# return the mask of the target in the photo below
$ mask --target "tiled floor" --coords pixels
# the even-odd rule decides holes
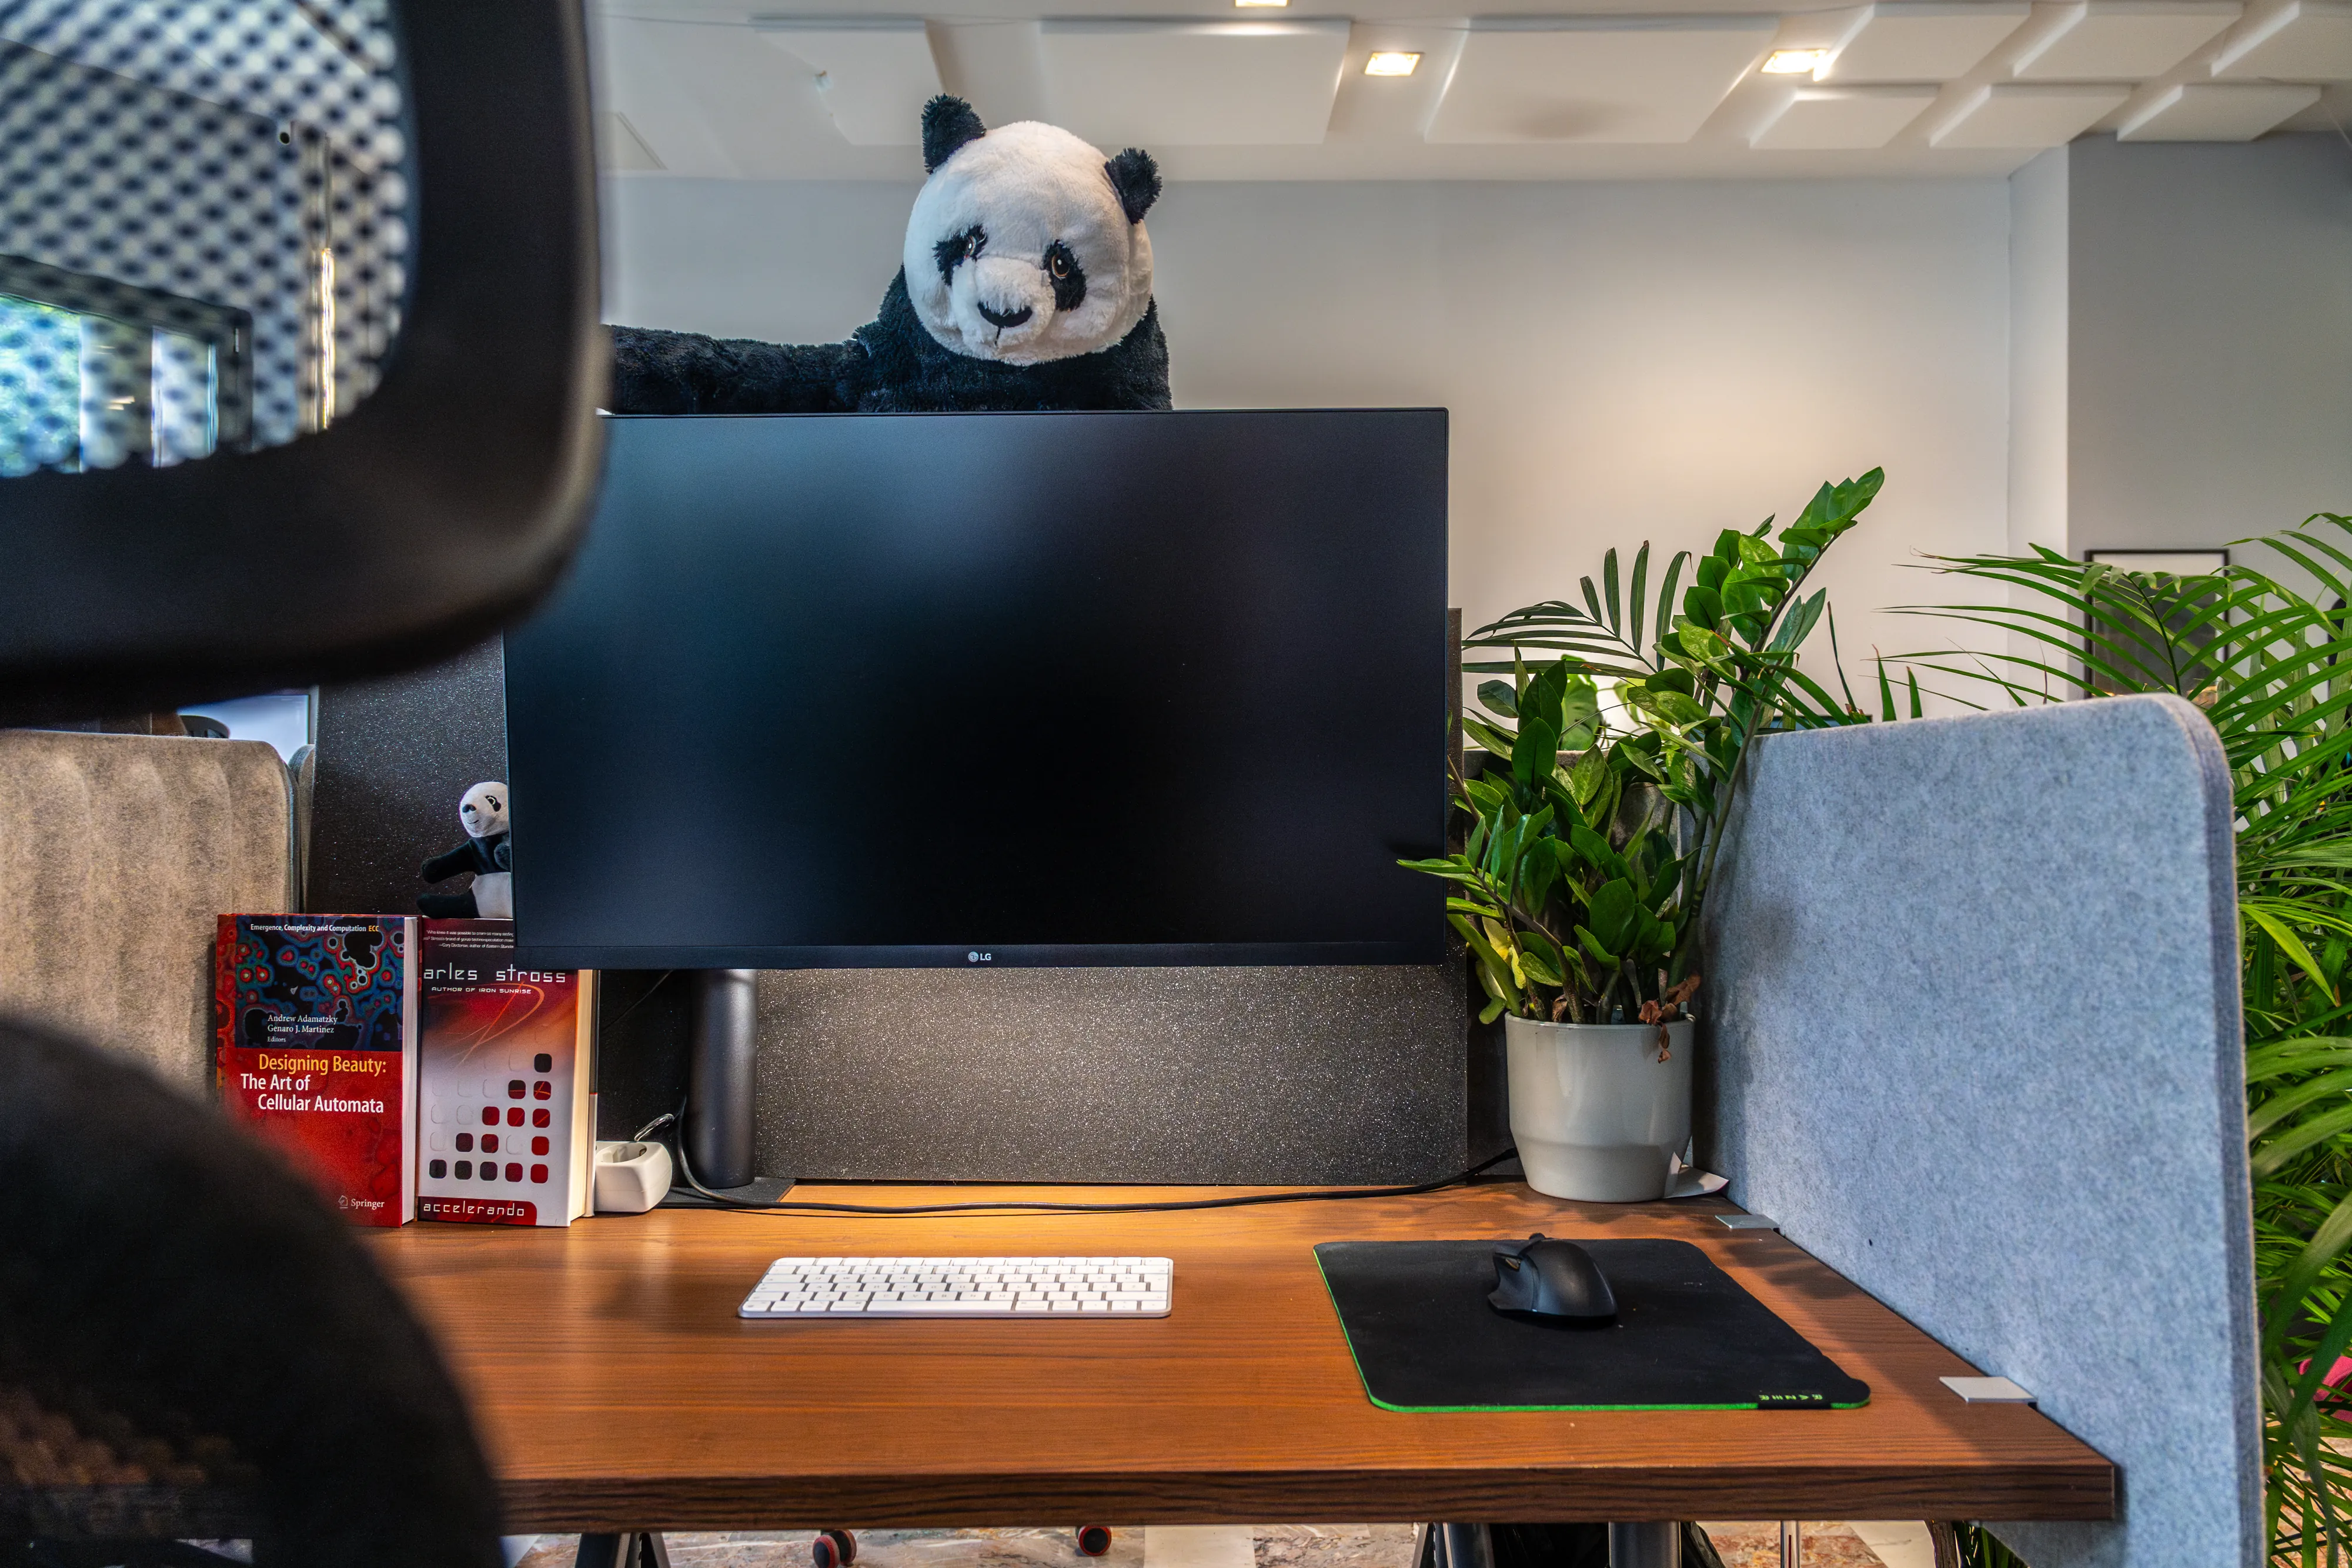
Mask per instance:
[[[1806,1521],[1802,1529],[1803,1568],[1933,1568],[1933,1557],[1924,1526],[1916,1523]],[[1706,1522],[1704,1526],[1726,1568],[1780,1568],[1779,1522]]]
[[[879,1531],[860,1532],[857,1568],[1412,1568],[1412,1525],[1252,1526],[1247,1558],[1238,1531],[1166,1531],[1147,1564],[1146,1531],[1115,1526],[1111,1550],[1103,1559],[1087,1559],[1076,1551],[1070,1530]],[[1923,1527],[1915,1524],[1809,1522],[1805,1528],[1804,1568],[1933,1568]],[[674,1533],[667,1539],[673,1568],[808,1568],[810,1532]],[[1778,1524],[1709,1522],[1706,1527],[1727,1568],[1780,1568]],[[533,1542],[516,1568],[571,1568],[576,1545],[572,1537],[544,1537]]]

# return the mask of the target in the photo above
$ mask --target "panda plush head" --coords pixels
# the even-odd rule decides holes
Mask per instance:
[[[1118,345],[1141,319],[1151,302],[1152,254],[1141,219],[1160,193],[1160,179],[1151,157],[1132,148],[1109,158],[1071,132],[1027,120],[988,131],[965,101],[944,94],[926,105],[922,149],[929,178],[913,204],[904,248],[904,280],[918,319],[933,340],[959,355],[1029,366],[1096,352]]]
[[[472,786],[462,797],[459,808],[460,824],[469,838],[487,839],[509,831],[509,792],[503,782],[485,781]]]

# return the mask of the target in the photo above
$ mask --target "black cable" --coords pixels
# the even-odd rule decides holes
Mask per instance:
[[[684,1105],[676,1119],[679,1133],[675,1147],[677,1167],[690,1189],[724,1212],[784,1214],[813,1213],[880,1217],[905,1217],[964,1212],[993,1212],[1013,1214],[1106,1214],[1165,1212],[1234,1207],[1286,1203],[1399,1197],[1426,1194],[1465,1182],[1517,1154],[1514,1145],[1455,1175],[1411,1186],[1314,1190],[1199,1199],[1099,1204],[1055,1203],[1039,1200],[1001,1200],[943,1204],[897,1206],[850,1205],[784,1199],[764,1204],[741,1201],[705,1187],[694,1175],[684,1146]]]

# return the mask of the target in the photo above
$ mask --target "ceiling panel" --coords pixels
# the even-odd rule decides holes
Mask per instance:
[[[2225,44],[2211,74],[2228,79],[2266,78],[2282,81],[2352,81],[2352,5],[2319,0],[2294,0],[2265,20],[2250,26]]]
[[[2163,74],[2226,29],[2241,14],[2239,5],[2222,0],[2089,0],[2068,8],[2070,20],[2017,64],[2013,73],[2021,79],[2053,81],[2140,81]]]
[[[1724,16],[1664,19],[1599,18],[1554,19],[1485,18],[1475,20],[1426,134],[1430,142],[1493,144],[1527,142],[1674,143],[1687,141],[1764,52],[1777,30],[1776,17]]]
[[[2124,87],[2035,85],[1999,85],[1979,89],[1964,110],[1930,138],[1937,148],[2039,149],[2065,144],[2121,104],[2129,94]]]
[[[667,166],[623,114],[606,110],[596,114],[594,128],[598,166],[601,170],[645,172],[662,171]]]
[[[1870,7],[1868,17],[1820,74],[1821,79],[1843,84],[1947,81],[1967,73],[2029,18],[2030,6],[1996,0],[1892,0]]]
[[[759,37],[814,81],[821,102],[845,140],[856,146],[919,145],[922,105],[940,91],[940,78],[920,20],[811,21],[764,19],[753,23]]]
[[[1342,18],[1275,22],[1045,21],[1040,37],[1045,91],[1055,121],[1104,148],[1124,147],[1318,144],[1325,139],[1350,27]]]
[[[1881,148],[1920,116],[1939,94],[1933,85],[1908,86],[1801,89],[1794,94],[1784,110],[1753,136],[1750,145],[1760,150],[1858,150]]]
[[[1398,148],[1420,146],[1452,72],[1465,34],[1460,26],[1358,22],[1353,25],[1328,136],[1335,144],[1382,142]],[[1414,71],[1404,77],[1367,75],[1365,66],[1375,51],[1419,55]]]
[[[591,12],[591,59],[595,108],[623,117],[643,156],[614,140],[614,125],[602,127],[608,169],[647,174],[717,178],[902,178],[920,172],[920,158],[912,147],[856,147],[844,139],[810,70],[789,53],[763,44],[746,25],[653,20]],[[646,157],[658,165],[659,173],[642,167]]]
[[[2119,141],[2245,141],[2257,138],[2318,100],[2320,88],[2305,85],[2190,83],[2172,86],[2118,126]]]

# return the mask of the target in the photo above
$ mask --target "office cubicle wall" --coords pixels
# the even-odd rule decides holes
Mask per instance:
[[[1352,1183],[1426,1180],[1451,1175],[1496,1148],[1492,1114],[1474,1124],[1467,1104],[1474,1086],[1498,1096],[1491,1041],[1474,1068],[1465,969],[1457,963],[1390,967],[939,970],[770,971],[760,975],[754,1167],[761,1175],[893,1179]],[[471,782],[505,776],[503,664],[495,642],[436,667],[388,679],[325,687],[320,693],[309,908],[340,912],[414,913],[419,861],[457,841],[457,801]],[[599,1070],[601,1135],[619,1138],[678,1101],[685,1088],[684,986],[640,972],[608,977]]]
[[[2122,1516],[2113,1524],[1998,1524],[1994,1530],[2037,1568],[2252,1564],[2262,1560],[2252,1260],[2229,777],[2217,738],[2197,709],[2177,698],[2132,696],[2003,714],[1796,735],[1763,741],[1712,894],[1701,1163],[1729,1175],[1732,1197],[1970,1361],[2032,1391],[2044,1412],[2120,1466]]]

